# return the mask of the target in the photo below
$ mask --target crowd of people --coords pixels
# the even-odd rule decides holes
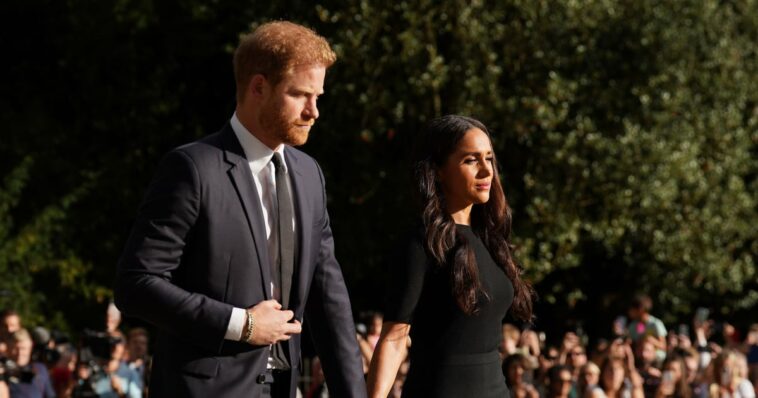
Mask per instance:
[[[755,397],[758,386],[758,323],[741,332],[726,322],[718,324],[708,319],[707,310],[699,309],[693,318],[692,329],[683,325],[669,331],[661,320],[651,314],[652,303],[649,297],[641,296],[635,299],[626,316],[620,316],[613,324],[611,338],[594,339],[591,344],[581,332],[569,331],[561,336],[549,336],[544,332],[504,323],[500,348],[503,374],[513,397],[588,398],[617,397],[708,397],[741,398]],[[137,326],[123,333],[120,328],[120,314],[113,304],[108,309],[105,331],[85,331],[77,342],[60,333],[52,333],[41,327],[26,329],[19,314],[11,310],[3,311],[0,320],[0,398],[37,397],[119,397],[138,398],[146,395],[149,382],[149,335],[146,329]],[[356,328],[366,373],[382,329],[382,313],[367,313]],[[310,362],[310,370],[298,395],[308,398],[324,398],[330,395],[316,357]],[[399,373],[389,397],[399,397],[409,364],[406,359]]]
[[[132,328],[125,335],[120,329],[121,313],[112,304],[108,307],[106,327],[100,331],[85,330],[75,342],[61,332],[51,332],[40,326],[27,329],[20,315],[15,310],[4,310],[0,317],[0,398],[42,398],[65,397],[140,398],[146,394],[149,374],[149,335],[146,329],[140,327]]]
[[[570,330],[561,335],[550,335],[544,331],[520,328],[510,323],[503,324],[502,341],[499,348],[502,360],[502,371],[513,398],[596,398],[615,397],[632,398],[695,397],[746,398],[755,396],[758,389],[758,322],[742,332],[728,323],[717,323],[709,319],[707,309],[698,309],[691,326],[680,325],[670,331],[660,319],[651,314],[652,301],[649,297],[642,295],[635,298],[626,315],[618,317],[611,327],[609,337],[590,340],[581,330]],[[366,371],[382,327],[381,313],[367,313],[358,328],[358,337]],[[305,397],[324,398],[323,375],[318,376],[320,369],[315,367],[311,387]],[[399,371],[389,397],[400,398],[410,359],[405,360]]]
[[[611,397],[712,397],[737,398],[755,397],[758,386],[758,324],[754,324],[743,334],[728,323],[719,324],[707,319],[707,310],[699,309],[693,320],[693,334],[686,325],[669,332],[662,322],[650,313],[652,303],[649,297],[642,296],[635,298],[627,317],[619,317],[613,325],[613,336],[608,339],[599,339],[590,345],[585,338],[572,331],[565,333],[557,345],[546,344],[545,335],[531,330],[520,330],[512,325],[504,324],[502,350],[504,373],[513,397],[569,397],[588,398]]]

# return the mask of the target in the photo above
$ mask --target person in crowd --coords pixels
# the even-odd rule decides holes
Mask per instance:
[[[368,374],[368,368],[373,356],[374,351],[380,335],[383,319],[383,315],[379,312],[372,312],[368,318],[368,327],[365,328],[365,332],[358,330],[357,337],[364,365],[364,372]]]
[[[127,335],[127,352],[125,356],[128,366],[136,372],[139,376],[139,384],[145,386],[146,376],[149,374],[148,367],[151,362],[148,350],[149,344],[149,335],[146,329],[139,327],[131,328]]]
[[[588,362],[586,351],[581,344],[577,344],[570,349],[566,355],[566,364],[572,372],[572,379],[577,381],[582,367]]]
[[[379,340],[383,323],[383,313],[375,311],[371,315],[370,320],[368,323],[368,329],[366,337],[367,342],[371,345],[372,353],[374,351]]]
[[[4,380],[0,379],[0,398],[9,398],[10,394],[7,383]]]
[[[74,386],[74,373],[78,357],[75,347],[70,343],[65,343],[56,345],[56,350],[59,354],[59,358],[56,364],[50,370],[51,381],[56,394],[59,398],[66,397],[70,397]]]
[[[589,353],[588,360],[596,364],[601,364],[607,355],[610,347],[611,341],[605,338],[598,338],[594,343]],[[614,338],[624,340],[623,336],[617,336]]]
[[[709,385],[705,378],[704,369],[700,368],[700,354],[695,348],[691,347],[686,349],[679,348],[673,351],[670,355],[671,358],[680,358],[685,367],[684,375],[692,393],[692,396],[698,398],[707,398],[709,391]]]
[[[328,389],[325,383],[325,378],[319,357],[314,357],[311,363],[311,382],[306,391],[304,398],[328,398],[329,396]]]
[[[119,397],[132,398],[142,398],[142,387],[140,378],[136,371],[130,368],[124,361],[126,354],[126,342],[122,335],[114,334],[110,351],[110,358],[100,364],[106,377],[100,377],[95,380],[92,385],[92,389],[98,396],[103,398],[110,397],[114,394]]]
[[[14,310],[10,309],[2,312],[0,316],[2,331],[6,336],[8,336],[14,333],[22,328],[22,324],[20,315]]]
[[[0,358],[8,356],[8,341],[10,338],[10,334],[21,328],[21,322],[20,317],[16,311],[8,309],[0,312]]]
[[[25,329],[21,328],[16,330],[10,334],[8,349],[10,358],[12,359],[21,371],[16,380],[9,380],[8,387],[11,398],[51,398],[55,397],[48,371],[44,364],[32,361],[33,343],[30,333]]]
[[[746,354],[748,366],[748,377],[758,392],[758,323],[756,323],[751,325],[747,334],[745,341],[745,347],[744,349]]]
[[[337,58],[326,39],[307,27],[287,21],[271,21],[258,26],[242,38],[232,57],[237,91],[235,111],[218,132],[170,151],[158,167],[154,182],[150,185],[119,263],[114,293],[117,306],[126,314],[154,324],[159,331],[151,373],[150,395],[172,397],[258,396],[295,397],[300,364],[302,321],[307,319],[312,340],[323,366],[331,394],[361,398],[367,394],[348,290],[335,254],[322,170],[314,159],[295,147],[305,144],[320,114],[316,101],[324,92],[324,77]]]
[[[688,381],[687,372],[687,368],[683,360],[675,355],[667,358],[663,365],[663,370],[660,382],[654,395],[657,398],[671,397],[680,398],[689,398],[693,396],[692,390]]]
[[[528,362],[531,369],[534,369],[538,367],[538,359],[542,351],[541,344],[540,335],[534,330],[528,328],[521,333],[517,352],[522,353]]]
[[[600,384],[606,396],[610,398],[644,398],[643,380],[636,370],[634,362],[634,356],[631,347],[620,339],[615,339],[609,348],[608,356],[601,365]]]
[[[107,307],[106,312],[106,332],[111,335],[118,335],[121,333],[119,329],[121,322],[122,317],[121,312],[113,302],[110,302]]]
[[[368,380],[369,396],[386,398],[405,355],[406,339],[411,335],[410,367],[403,391],[406,396],[458,397],[467,396],[484,398],[508,396],[508,389],[502,372],[498,347],[502,338],[502,321],[510,308],[515,318],[528,322],[532,320],[532,288],[521,276],[521,272],[512,256],[510,240],[511,215],[498,174],[498,167],[488,130],[481,122],[465,116],[450,115],[433,119],[416,144],[413,168],[421,203],[421,226],[409,239],[396,260],[391,262],[393,280],[389,288],[389,301],[381,336],[372,362]]]
[[[594,362],[586,362],[580,369],[577,381],[577,397],[582,398],[593,398],[606,397],[602,389],[599,385],[600,373],[600,369]]]
[[[634,343],[636,368],[643,380],[643,386],[646,396],[653,396],[658,389],[662,373],[659,367],[656,344],[656,339],[652,336],[646,336]]]
[[[724,349],[716,358],[713,363],[712,374],[712,383],[710,386],[710,396],[714,397],[729,398],[755,398],[755,388],[747,378],[747,364],[746,357],[741,352],[731,349]]]
[[[574,381],[572,377],[571,371],[566,365],[555,365],[549,370],[548,375],[549,387],[545,397],[550,398],[568,398],[576,395],[572,387]]]
[[[664,360],[666,353],[666,341],[667,331],[662,321],[649,313],[653,306],[652,300],[649,296],[640,294],[634,298],[628,312],[629,317],[631,321],[628,326],[628,335],[634,343],[642,339],[647,336],[651,336],[656,349],[656,354],[659,361]]]
[[[511,397],[518,398],[537,398],[539,395],[535,387],[530,383],[525,380],[525,374],[531,371],[531,364],[527,357],[522,354],[516,353],[505,358],[502,367],[502,371],[506,378],[506,382],[510,390]]]
[[[559,351],[557,347],[553,345],[549,345],[542,350],[538,358],[538,365],[533,377],[533,384],[538,391],[541,397],[545,396],[548,390],[549,386],[548,374],[550,369],[559,363]]]
[[[561,345],[560,352],[560,363],[565,365],[568,361],[568,357],[574,348],[581,345],[581,340],[577,333],[572,330],[570,330],[564,333]]]
[[[508,323],[504,323],[502,326],[502,331],[501,335],[502,339],[500,344],[498,348],[501,358],[504,359],[508,356],[513,354],[517,352],[519,344],[521,340],[521,332],[519,328],[512,324]]]

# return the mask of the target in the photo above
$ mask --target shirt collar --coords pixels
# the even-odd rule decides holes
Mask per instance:
[[[262,169],[268,165],[274,155],[274,151],[264,144],[247,129],[239,120],[235,112],[230,121],[231,126],[242,147],[250,166],[252,172],[257,175]],[[281,145],[275,150],[281,154],[284,160],[284,145]],[[285,174],[287,171],[288,167],[285,159],[284,164]]]

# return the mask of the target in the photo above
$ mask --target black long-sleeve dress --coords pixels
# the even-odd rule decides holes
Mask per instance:
[[[427,254],[422,243],[423,235],[414,234],[405,249],[390,264],[390,285],[384,321],[407,323],[411,324],[410,368],[403,389],[403,397],[464,397],[469,398],[506,397],[510,396],[501,368],[497,348],[501,340],[502,322],[513,300],[513,286],[503,269],[497,266],[482,241],[469,226],[457,224],[456,228],[460,231],[474,251],[481,283],[489,298],[481,304],[479,312],[475,315],[468,316],[459,309],[452,294],[448,269],[438,266]]]

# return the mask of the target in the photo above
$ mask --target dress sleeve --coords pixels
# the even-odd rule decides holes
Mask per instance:
[[[392,322],[407,323],[412,323],[413,315],[422,293],[429,264],[428,258],[419,238],[413,239],[394,255],[390,259],[388,266],[389,274],[384,320]]]

